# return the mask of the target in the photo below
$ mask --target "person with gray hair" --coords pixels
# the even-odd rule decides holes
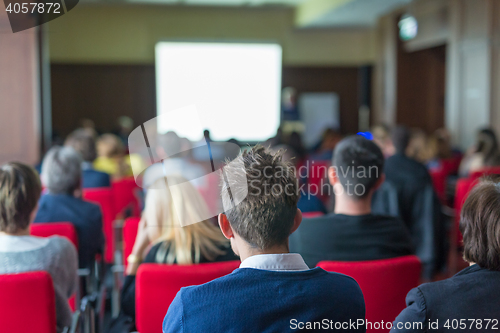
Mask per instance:
[[[96,254],[102,253],[104,242],[104,237],[102,229],[102,214],[99,206],[82,200],[81,195],[81,157],[72,147],[54,147],[47,152],[43,162],[41,178],[46,190],[38,202],[39,208],[33,223],[45,223],[66,221],[72,223],[75,227],[78,235],[79,251],[79,268],[88,268],[92,267]]]

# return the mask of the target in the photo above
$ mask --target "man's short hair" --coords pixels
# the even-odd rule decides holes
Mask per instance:
[[[476,263],[481,267],[500,272],[500,176],[492,178],[484,179],[470,192],[465,202],[461,212],[459,228],[463,235],[464,251],[463,257],[466,261]]]
[[[41,175],[42,181],[50,193],[57,194],[73,194],[73,192],[81,186],[81,167],[82,157],[71,147],[52,147],[47,153],[42,164],[42,171]]]
[[[84,129],[77,129],[70,134],[67,138],[65,142],[65,146],[69,146],[76,150],[81,156],[84,161],[88,162],[92,162],[96,159],[97,155],[96,148],[96,142],[92,134],[88,130]]]
[[[229,222],[236,233],[252,246],[261,249],[266,249],[276,245],[281,245],[287,242],[297,211],[297,205],[299,197],[298,186],[294,170],[291,164],[282,160],[282,151],[274,153],[263,147],[258,145],[238,155],[233,162],[229,163],[223,170],[227,177],[223,177],[221,195],[225,207],[231,207],[231,197],[237,193],[247,189],[238,188],[244,186],[249,190],[246,198],[232,208],[226,211]],[[246,178],[246,182],[228,185],[224,179],[240,179],[242,164]]]
[[[391,139],[393,143],[395,149],[397,153],[404,154],[409,144],[410,140],[410,132],[407,127],[403,126],[399,125],[401,126],[395,126],[391,131]]]
[[[383,173],[384,161],[384,157],[380,148],[373,142],[359,135],[353,135],[340,141],[335,148],[332,161],[332,165],[343,188],[344,192],[356,199],[359,199],[367,196]]]
[[[41,194],[41,186],[39,177],[37,173],[32,167],[16,162],[4,164],[0,169],[0,231],[10,233],[15,233],[29,227],[31,214],[36,206]]]

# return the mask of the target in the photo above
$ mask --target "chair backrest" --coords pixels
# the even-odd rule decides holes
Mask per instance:
[[[345,262],[323,261],[317,264],[318,266],[328,271],[341,273],[353,277],[358,283],[364,295],[366,310],[366,319],[372,323],[384,321],[385,322],[393,322],[397,316],[405,307],[405,298],[408,292],[413,288],[418,286],[421,272],[421,264],[418,257],[412,255],[389,259],[357,262]],[[380,331],[373,328],[368,327],[367,332],[373,332]]]
[[[102,213],[103,217],[103,231],[105,238],[105,249],[104,258],[105,262],[109,263],[113,263],[115,246],[114,245],[114,235],[113,222],[116,216],[113,201],[113,196],[111,188],[96,188],[92,189],[83,189],[83,198],[87,201],[92,202],[98,204],[101,208]]]
[[[116,214],[123,214],[126,209],[129,208],[133,216],[139,216],[140,214],[139,202],[135,195],[135,191],[141,190],[135,181],[133,177],[129,177],[116,181],[112,181],[113,203]]]
[[[492,167],[486,167],[482,169],[471,173],[469,177],[469,178],[476,179],[477,179],[485,175],[500,174],[500,166],[494,166]]]
[[[56,333],[56,321],[55,298],[53,283],[51,277],[47,272],[41,271],[15,274],[0,275],[0,332],[29,333],[35,332],[40,333]]]
[[[140,218],[136,217],[132,217],[125,220],[123,228],[123,257],[125,268],[127,265],[127,258],[132,252],[135,241],[137,235]]]
[[[65,237],[74,245],[78,251],[78,237],[76,229],[72,223],[68,222],[52,222],[50,223],[35,223],[31,224],[30,234],[34,236],[43,237],[49,237],[55,235]]]
[[[322,216],[325,214],[322,212],[303,212],[302,214],[303,218],[313,218]]]
[[[193,265],[175,265],[143,264],[139,266],[136,284],[136,325],[140,333],[161,333],[162,329],[162,322],[170,304],[181,287],[202,284],[231,273],[235,269],[239,267],[240,261],[229,261],[225,262],[208,263]]]
[[[462,241],[462,235],[459,229],[458,224],[459,226],[460,216],[461,210],[466,199],[469,193],[472,189],[478,182],[478,178],[467,178],[459,179],[456,184],[455,193],[455,221],[456,245],[461,247]]]

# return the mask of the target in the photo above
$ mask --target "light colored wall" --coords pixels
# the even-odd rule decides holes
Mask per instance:
[[[278,41],[283,47],[284,65],[341,66],[368,64],[375,62],[376,43],[374,30],[308,30],[295,28],[293,10],[288,8],[214,8],[178,6],[141,6],[129,5],[97,6],[80,4],[67,14],[49,23],[50,54],[52,62],[65,63],[136,63],[145,64],[154,63],[154,45],[161,39],[192,39]]]
[[[0,164],[12,161],[18,161],[31,164],[38,162],[39,156],[40,135],[39,126],[39,95],[38,56],[37,47],[36,28],[25,30],[14,34],[9,26],[7,14],[3,2],[0,2],[0,140],[1,144],[0,151]]]
[[[496,0],[418,0],[405,10],[415,13],[419,24],[420,37],[406,44],[407,50],[412,51],[445,43],[447,45],[446,78],[445,125],[452,133],[455,143],[465,149],[473,143],[478,129],[485,126],[493,126],[500,134],[500,96],[497,92],[500,88],[500,3]],[[375,81],[380,83],[374,87],[376,121],[386,121],[390,124],[394,123],[394,104],[397,99],[396,92],[395,59],[397,35],[387,25],[391,19],[393,23],[404,10],[389,14],[380,20],[377,30],[382,42],[378,44]]]

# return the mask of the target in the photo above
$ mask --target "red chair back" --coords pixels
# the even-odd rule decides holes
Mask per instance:
[[[303,213],[302,214],[303,218],[313,218],[322,216],[325,214],[322,212],[305,212]]]
[[[78,236],[74,225],[69,222],[55,222],[53,223],[41,223],[31,224],[30,233],[31,235],[39,237],[48,237],[56,235],[58,236],[65,237],[73,244],[78,252]],[[76,311],[76,296],[73,295],[68,301],[69,304],[72,311]]]
[[[87,201],[92,202],[98,204],[101,208],[102,213],[103,217],[103,231],[105,238],[105,249],[104,258],[105,262],[109,263],[113,263],[115,246],[114,245],[114,235],[113,222],[116,216],[113,201],[112,189],[108,188],[97,188],[93,189],[83,189],[83,198]]]
[[[477,171],[471,173],[469,177],[469,178],[476,179],[477,179],[483,176],[488,175],[496,174],[500,174],[500,167],[498,166],[494,166],[496,167],[487,167]]]
[[[132,216],[140,216],[140,212],[139,203],[134,193],[138,190],[141,190],[139,186],[136,183],[133,177],[128,177],[117,181],[112,182],[112,188],[115,212],[118,214],[123,214],[126,209],[129,208],[131,209]]]
[[[163,320],[170,304],[181,287],[202,284],[230,273],[240,265],[240,261],[230,261],[226,262],[208,263],[193,265],[175,265],[143,264],[139,266],[136,284],[136,325],[139,332],[144,333],[161,333]]]
[[[31,224],[30,234],[34,236],[41,237],[49,237],[55,235],[65,237],[74,245],[78,251],[78,236],[74,225],[69,222],[55,222],[53,223],[35,223]]]
[[[353,277],[358,283],[364,295],[366,310],[366,319],[372,323],[384,321],[392,323],[400,312],[406,307],[405,300],[407,293],[413,288],[418,286],[421,272],[421,264],[418,257],[411,255],[390,259],[356,262],[343,262],[323,261],[317,264],[318,266],[328,271],[337,272]],[[366,331],[368,332],[381,332],[373,328]]]
[[[36,332],[39,333],[56,333],[56,322],[55,299],[53,284],[51,277],[47,272],[40,271],[17,274],[0,275],[0,331],[5,332],[28,333]]]
[[[124,265],[127,266],[127,258],[132,252],[135,241],[137,235],[140,218],[136,217],[132,217],[125,220],[123,228],[123,255]]]

